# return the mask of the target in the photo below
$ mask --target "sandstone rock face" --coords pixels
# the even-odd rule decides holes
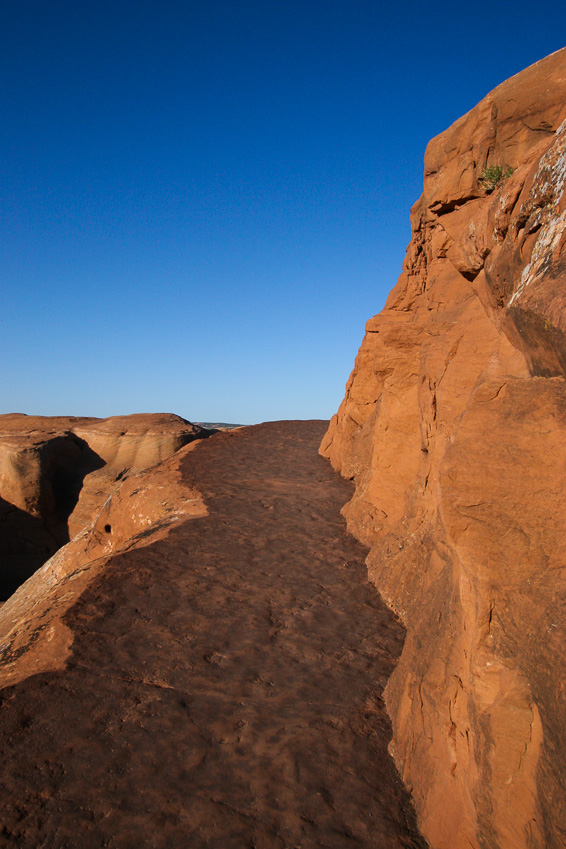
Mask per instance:
[[[0,416],[0,543],[2,599],[6,597],[58,549],[90,524],[106,500],[121,480],[170,456],[189,441],[209,435],[207,431],[174,415],[150,414],[95,419],[67,417],[41,417],[12,414]]]
[[[409,630],[401,660],[388,685],[387,700],[394,727],[393,751],[406,783],[411,787],[423,833],[438,849],[515,849],[563,846],[566,833],[566,746],[563,735],[566,713],[563,652],[566,624],[566,336],[566,51],[562,49],[502,84],[426,148],[424,193],[411,212],[412,236],[402,274],[382,313],[370,320],[341,406],[322,443],[321,451],[357,488],[344,510],[350,529],[371,548],[368,574]],[[503,178],[492,191],[481,178],[485,168],[500,166]]]

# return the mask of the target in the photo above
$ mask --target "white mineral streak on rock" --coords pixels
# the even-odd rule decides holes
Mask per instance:
[[[538,237],[533,249],[530,262],[524,267],[518,287],[508,302],[508,308],[516,303],[525,289],[534,281],[540,279],[548,269],[554,251],[559,245],[566,228],[566,209],[559,213],[559,205],[566,181],[566,121],[564,121],[556,131],[556,141],[541,159],[530,194],[528,206],[537,208],[527,221],[531,230],[542,221]]]

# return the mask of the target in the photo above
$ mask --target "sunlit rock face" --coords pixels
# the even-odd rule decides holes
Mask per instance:
[[[13,414],[0,416],[0,600],[4,600],[58,549],[91,524],[108,498],[124,479],[169,457],[186,444],[209,433],[173,414],[148,414],[112,417],[105,419],[66,417],[44,417]]]
[[[409,630],[402,658],[388,685],[387,700],[394,727],[393,753],[415,800],[422,829],[434,848],[516,849],[563,846],[566,827],[565,661],[566,503],[566,51],[562,49],[502,84],[444,133],[431,141],[426,151],[424,191],[411,213],[412,235],[402,273],[382,313],[370,320],[343,400],[320,449],[357,488],[344,510],[351,530],[372,548],[368,560],[370,577]]]

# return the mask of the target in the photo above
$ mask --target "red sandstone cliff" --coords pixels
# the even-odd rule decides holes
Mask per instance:
[[[320,448],[344,476],[355,479],[356,493],[344,510],[351,530],[372,548],[368,560],[370,577],[409,630],[402,658],[388,685],[388,705],[394,728],[393,753],[414,797],[422,831],[436,849],[517,849],[564,846],[566,831],[566,747],[563,734],[566,716],[563,651],[566,621],[566,380],[566,49],[544,59],[496,88],[477,106],[427,146],[423,192],[411,213],[412,236],[402,274],[382,313],[370,320],[341,406]],[[480,177],[490,165],[514,171],[491,192]]]

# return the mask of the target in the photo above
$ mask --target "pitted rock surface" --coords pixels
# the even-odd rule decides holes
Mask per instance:
[[[327,422],[281,422],[220,434],[184,449],[167,463],[189,492],[200,492],[208,514],[176,521],[161,540],[153,538],[150,526],[146,545],[111,554],[62,618],[72,637],[65,668],[31,676],[3,690],[0,708],[0,846],[138,849],[142,847],[294,849],[312,847],[392,849],[426,846],[416,830],[410,801],[387,750],[391,732],[381,694],[403,645],[403,631],[367,580],[364,547],[348,534],[338,511],[352,490],[316,452]]]

